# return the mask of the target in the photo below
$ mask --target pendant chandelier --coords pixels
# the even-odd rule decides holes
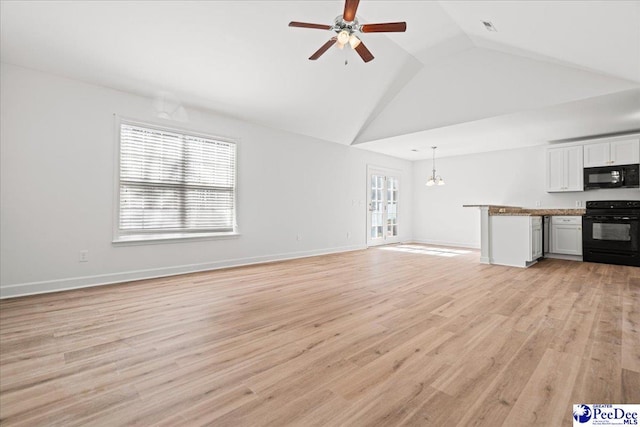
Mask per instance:
[[[436,175],[435,160],[435,151],[437,147],[436,146],[432,146],[433,152],[433,164],[432,175],[431,175],[426,183],[426,186],[432,186],[436,185],[441,186],[445,185],[445,183],[442,177],[438,175]]]

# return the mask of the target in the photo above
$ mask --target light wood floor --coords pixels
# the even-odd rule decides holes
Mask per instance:
[[[640,268],[547,259],[530,269],[480,265],[477,251],[452,257],[377,249],[1,301],[0,306],[0,415],[2,425],[124,425],[309,426],[482,425],[486,426],[571,425],[572,403],[640,403]]]

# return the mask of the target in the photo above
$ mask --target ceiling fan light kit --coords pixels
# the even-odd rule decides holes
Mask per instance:
[[[406,22],[367,24],[360,25],[356,16],[359,0],[345,0],[345,5],[343,13],[335,18],[333,25],[329,25],[317,24],[293,21],[289,23],[290,27],[308,28],[334,31],[338,35],[331,39],[317,51],[308,58],[311,60],[316,60],[332,46],[335,45],[342,50],[347,43],[356,51],[365,63],[375,58],[356,35],[355,32],[366,33],[406,32]]]
[[[349,43],[352,49],[356,49],[357,47],[361,42],[361,41],[355,34],[351,34],[349,38]]]
[[[347,43],[349,41],[350,35],[346,30],[343,30],[338,33],[337,42],[343,45]]]

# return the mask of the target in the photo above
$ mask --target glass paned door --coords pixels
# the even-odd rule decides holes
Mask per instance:
[[[398,242],[398,205],[399,183],[398,178],[387,171],[375,170],[369,170],[368,177],[368,193],[367,244],[371,246]]]
[[[370,238],[373,240],[383,238],[384,224],[384,210],[385,212],[384,203],[384,176],[373,174],[370,178],[371,187],[370,189],[371,193],[369,205],[369,209],[371,217],[370,233]]]
[[[397,210],[397,197],[398,193],[397,182],[397,178],[390,176],[386,178],[387,190],[387,199],[386,203],[387,209],[387,218],[386,222],[387,230],[387,237],[398,237]]]

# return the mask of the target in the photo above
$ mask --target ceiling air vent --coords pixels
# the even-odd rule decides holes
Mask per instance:
[[[487,31],[496,32],[497,32],[497,30],[493,24],[489,21],[481,21]]]

